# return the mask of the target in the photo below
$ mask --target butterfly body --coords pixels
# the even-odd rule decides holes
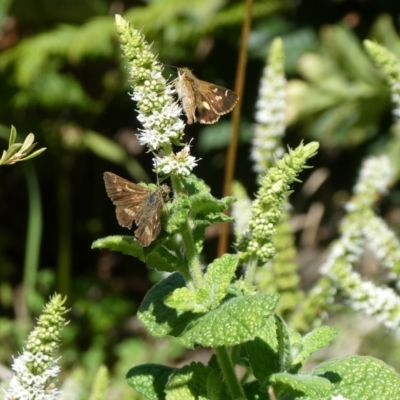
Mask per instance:
[[[157,237],[161,230],[160,214],[164,203],[164,199],[170,192],[170,188],[165,184],[160,186],[154,191],[129,181],[110,172],[104,172],[104,180],[107,194],[116,207],[116,215],[118,223],[122,226],[131,229],[134,221],[137,227],[134,233],[141,245],[145,247],[151,244]]]
[[[229,113],[235,106],[239,98],[236,93],[228,89],[199,79],[187,68],[178,68],[178,76],[173,82],[184,111],[187,117],[187,123],[192,125],[195,121],[204,124],[212,124],[218,121],[221,115]]]

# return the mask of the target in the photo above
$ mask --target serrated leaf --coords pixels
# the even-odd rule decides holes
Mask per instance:
[[[134,236],[117,236],[110,236],[94,241],[91,248],[94,249],[108,249],[112,251],[118,251],[124,254],[133,256],[144,262],[151,267],[160,271],[173,272],[181,270],[187,266],[177,257],[162,246],[158,245],[158,243],[154,242],[148,247],[144,248],[139,244]]]
[[[279,372],[280,368],[278,352],[278,343],[276,329],[275,318],[271,316],[261,331],[255,339],[246,343],[245,345],[250,365],[254,376],[264,385],[268,384],[269,378],[272,374]]]
[[[191,311],[197,313],[204,313],[219,306],[221,302],[227,293],[227,289],[235,273],[237,267],[238,261],[237,255],[224,254],[221,258],[216,259],[213,263],[209,264],[205,273],[203,282],[204,286],[196,291],[186,288],[180,288],[175,291],[165,299],[165,304],[180,311]]]
[[[194,176],[190,176],[182,178],[182,182],[184,189],[189,195],[191,215],[192,219],[196,221],[196,224],[201,224],[202,222],[208,225],[214,222],[220,222],[229,221],[232,219],[222,212],[230,206],[236,199],[232,197],[226,197],[222,199],[218,199],[211,195],[209,187],[200,179]]]
[[[224,254],[222,257],[215,259],[212,263],[208,265],[207,270],[204,276],[204,282],[205,286],[204,288],[209,294],[209,300],[211,308],[216,308],[226,295],[228,287],[236,271],[238,263],[238,255]]]
[[[302,349],[298,355],[294,359],[292,364],[301,364],[305,360],[312,354],[317,351],[329,344],[337,335],[338,333],[337,329],[332,327],[327,326],[323,326],[313,330],[305,336],[302,341]]]
[[[166,386],[165,393],[166,391],[166,400],[209,400],[207,393],[207,382],[208,376],[213,370],[201,363],[192,362],[192,363],[176,371],[170,378]]]
[[[202,192],[210,192],[210,188],[207,186],[203,180],[194,175],[192,175],[185,177],[181,177],[181,181],[183,188],[189,195],[189,196]]]
[[[185,286],[185,281],[180,273],[175,273],[153,286],[148,292],[144,298],[139,308],[137,315],[146,328],[153,336],[162,337],[169,335],[176,336],[180,335],[185,328],[191,321],[197,317],[195,314],[187,312],[185,313],[178,313],[176,309],[171,308],[164,304],[164,298],[178,288]]]
[[[229,222],[234,220],[223,213],[235,199],[232,197],[228,197],[221,200],[215,198],[211,195],[209,187],[200,179],[194,176],[180,178],[182,187],[178,195],[173,202],[170,209],[170,216],[164,228],[167,232],[171,234],[178,232],[192,235],[195,244],[196,254],[200,254],[202,250],[205,234],[205,229],[213,223]],[[188,222],[189,220],[190,230],[188,230]]]
[[[271,315],[275,308],[279,297],[278,295],[256,294],[258,295],[247,296],[231,299],[224,303],[218,308],[192,321],[178,338],[183,345],[189,348],[193,347],[197,344],[207,347],[230,346],[236,345],[254,339],[259,333],[266,323],[266,319]]]
[[[165,303],[167,306],[177,310],[181,312],[190,311],[196,313],[204,313],[208,311],[207,304],[202,304],[203,302],[206,303],[206,298],[204,302],[202,297],[203,292],[189,290],[187,287],[177,289],[172,293],[165,298]]]
[[[322,364],[313,370],[312,374],[329,379],[333,385],[332,395],[341,396],[350,400],[400,399],[400,376],[394,369],[383,362],[372,357],[360,356],[351,356],[343,358],[331,360]]]
[[[112,251],[118,251],[124,254],[129,255],[136,257],[140,259],[143,258],[143,247],[139,245],[137,241],[134,236],[128,236],[114,235],[103,238],[98,239],[92,243],[91,249],[108,249]]]
[[[226,197],[222,199],[217,199],[207,192],[203,192],[190,196],[191,204],[191,209],[193,214],[196,218],[194,219],[215,222],[220,218],[224,220],[228,216],[220,214],[231,204],[235,201],[235,197]]]
[[[180,230],[182,225],[187,223],[189,212],[190,214],[190,201],[188,196],[184,195],[179,195],[174,201],[170,210],[170,216],[165,226],[165,230],[170,234],[172,234]]]
[[[309,374],[299,374],[279,373],[271,376],[270,382],[274,388],[276,393],[288,393],[292,395],[296,398],[309,398],[314,400],[327,398],[331,393],[333,386],[329,380]]]
[[[232,397],[229,395],[225,384],[222,378],[222,373],[220,369],[214,369],[208,374],[206,386],[207,390],[207,395],[209,400],[231,400]]]
[[[145,396],[148,400],[161,400],[166,399],[164,389],[169,378],[177,369],[168,366],[153,364],[144,364],[142,365],[131,368],[126,375],[127,383],[137,391]]]

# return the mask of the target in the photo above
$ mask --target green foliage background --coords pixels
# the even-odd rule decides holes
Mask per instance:
[[[29,312],[37,312],[47,296],[55,290],[68,295],[73,308],[71,324],[66,333],[67,348],[63,361],[71,366],[85,349],[83,362],[91,365],[123,363],[121,346],[138,347],[137,342],[122,342],[122,338],[138,334],[129,322],[150,285],[148,272],[140,262],[114,253],[91,251],[91,243],[99,237],[128,233],[115,222],[114,209],[105,193],[101,174],[107,170],[137,181],[154,181],[149,155],[143,153],[134,136],[139,127],[132,102],[128,95],[130,89],[126,68],[121,57],[113,23],[115,13],[121,13],[136,27],[141,27],[154,52],[164,64],[189,67],[203,79],[233,88],[241,26],[246,4],[242,1],[204,0],[161,0],[109,2],[98,0],[52,2],[48,1],[11,0],[0,3],[0,136],[5,149],[11,124],[16,126],[21,140],[32,131],[40,147],[49,148],[43,155],[25,164],[0,169],[0,344],[0,362],[8,364],[11,354],[17,353],[28,325],[18,300],[24,265],[39,263],[39,272],[34,278],[35,294],[29,301]],[[341,207],[349,192],[362,158],[379,151],[390,153],[398,177],[400,166],[400,139],[391,133],[390,98],[383,79],[361,46],[361,41],[366,38],[378,41],[400,56],[399,22],[400,4],[389,0],[358,2],[334,0],[293,2],[280,0],[254,0],[253,25],[249,43],[249,60],[243,106],[243,117],[236,177],[246,185],[249,193],[255,192],[256,184],[248,154],[259,82],[271,40],[278,35],[284,40],[287,75],[290,80],[288,116],[290,122],[286,142],[295,147],[303,139],[320,141],[322,148],[314,161],[315,171],[329,171],[329,177],[311,196],[294,194],[294,214],[305,213],[310,203],[323,202],[325,213],[315,242],[298,241],[301,253],[305,258],[325,247],[333,237]],[[226,146],[229,139],[229,127],[226,119],[213,126],[191,126],[187,128],[188,137],[193,137],[194,154],[203,158],[195,172],[209,184],[215,197],[221,195]],[[382,209],[397,229],[400,194],[395,186]],[[214,258],[216,241],[211,232],[204,251],[209,262]],[[25,246],[28,233],[39,238],[37,249],[29,253]],[[140,355],[138,363],[155,355],[149,350],[150,355]],[[165,358],[176,357],[177,351],[163,353]],[[165,74],[174,76],[175,70],[166,68]],[[312,280],[305,271],[305,284]]]

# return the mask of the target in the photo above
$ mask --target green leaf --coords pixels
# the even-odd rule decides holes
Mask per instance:
[[[271,316],[261,331],[254,340],[247,342],[245,345],[248,356],[249,362],[255,377],[264,385],[268,384],[271,375],[280,371],[280,368],[278,352],[278,343],[276,329],[275,318]]]
[[[265,392],[263,393],[260,388],[260,382],[256,381],[252,381],[247,383],[243,385],[243,387],[246,397],[247,400],[261,400],[268,399],[270,398],[265,396],[267,396]]]
[[[280,373],[272,375],[270,382],[274,388],[276,394],[283,393],[288,393],[294,396],[296,399],[301,398],[313,399],[315,400],[329,398],[326,396],[330,395],[333,387],[330,381],[327,379],[307,374],[299,374]]]
[[[203,192],[198,194],[191,196],[191,211],[194,216],[198,224],[203,223],[228,222],[234,220],[222,213],[225,209],[235,201],[235,197],[226,197],[220,200],[215,198],[208,193]]]
[[[23,145],[19,143],[15,143],[8,148],[6,152],[6,156],[4,160],[3,160],[4,162],[7,161],[17,153],[18,153],[20,149],[22,146]]]
[[[166,398],[164,392],[166,384],[169,378],[177,369],[163,365],[151,364],[144,364],[142,365],[131,368],[126,375],[127,383],[137,391],[145,396],[148,400],[162,400]]]
[[[176,197],[173,202],[170,211],[170,216],[165,226],[165,230],[170,234],[174,233],[181,230],[182,225],[187,222],[188,217],[190,213],[190,209],[191,205],[188,195],[182,194]]]
[[[170,208],[170,216],[164,227],[167,232],[171,234],[178,232],[182,232],[184,227],[186,227],[189,220],[192,235],[197,254],[202,251],[205,234],[205,229],[213,223],[228,222],[232,221],[232,218],[225,215],[223,211],[235,200],[232,196],[220,200],[213,197],[210,192],[210,188],[200,179],[194,176],[182,177],[180,181],[182,188],[178,195],[174,200]]]
[[[29,133],[25,139],[20,151],[22,153],[28,153],[32,150],[35,145],[33,142],[34,140],[34,135],[31,133]]]
[[[185,286],[185,281],[180,273],[175,273],[153,286],[148,292],[144,298],[139,308],[137,315],[146,328],[153,336],[162,337],[169,335],[174,336],[179,336],[185,328],[192,320],[196,318],[196,315],[188,312],[184,313],[179,313],[174,309],[169,307],[164,304],[164,298],[178,288]]]
[[[200,317],[192,320],[185,330],[178,338],[183,345],[189,348],[193,347],[197,344],[207,347],[230,346],[236,345],[254,339],[267,322],[267,319],[275,309],[279,296],[277,295],[258,294],[256,295],[234,298],[222,304],[219,308],[215,309]]]
[[[226,387],[223,380],[221,379],[222,375],[222,371],[218,368],[212,370],[207,377],[207,394],[209,400],[231,400],[231,396],[229,395]]]
[[[235,273],[237,267],[238,261],[237,255],[232,255],[226,254],[217,259],[207,267],[207,271],[204,275],[204,287],[196,291],[191,290],[186,287],[175,290],[174,292],[165,299],[165,304],[180,311],[192,311],[196,313],[204,313],[219,306],[221,302],[227,293],[227,289]]]
[[[217,307],[226,295],[227,289],[236,271],[238,263],[238,255],[224,254],[222,257],[218,258],[208,265],[204,278],[205,289],[209,294],[210,305],[213,309]]]
[[[196,363],[192,362],[192,363],[176,371],[170,378],[167,384],[165,392],[166,392],[166,400],[209,400],[207,393],[207,384],[208,376],[213,370],[201,363]]]
[[[24,157],[23,160],[25,161],[33,158],[36,157],[46,150],[46,148],[42,148],[29,155]]]
[[[16,128],[13,126],[11,126],[11,130],[9,140],[9,147],[11,147],[14,143],[16,139],[17,133]]]
[[[278,351],[279,359],[279,371],[287,371],[292,364],[291,351],[291,344],[289,332],[288,328],[284,320],[280,316],[275,314],[275,321],[277,328]]]
[[[110,236],[96,240],[92,245],[91,249],[108,249],[112,251],[118,251],[124,254],[133,256],[144,262],[151,267],[160,271],[173,272],[186,269],[185,263],[172,253],[165,248],[159,245],[160,237],[148,247],[144,248],[139,244],[134,236],[117,236]]]
[[[206,294],[203,290],[195,291],[190,290],[186,287],[184,287],[175,290],[175,291],[166,297],[165,302],[166,305],[179,311],[190,311],[196,313],[204,313],[208,311]]]
[[[340,359],[334,359],[322,364],[313,371],[313,375],[321,376],[330,380],[334,386],[332,395],[341,395],[345,398],[352,400],[400,399],[400,376],[394,369],[383,362],[372,357],[358,356],[351,356]]]
[[[182,178],[183,189],[187,191],[190,202],[191,217],[197,225],[205,224],[206,227],[212,223],[232,221],[232,218],[226,216],[223,212],[231,204],[236,200],[232,197],[228,197],[221,199],[217,199],[211,195],[209,187],[201,180],[193,176]]]
[[[322,326],[313,330],[305,336],[302,341],[303,346],[301,351],[293,360],[292,364],[300,364],[307,359],[310,355],[319,350],[327,345],[337,336],[338,332],[336,328],[326,326]]]

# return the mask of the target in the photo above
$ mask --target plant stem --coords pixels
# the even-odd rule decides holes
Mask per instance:
[[[182,237],[185,247],[188,263],[190,275],[195,288],[198,289],[203,286],[203,274],[201,268],[200,262],[196,254],[195,247],[193,240],[192,233],[190,225],[189,220],[187,220],[183,225],[182,233]]]
[[[245,272],[245,276],[244,280],[247,286],[250,286],[254,284],[257,267],[257,259],[252,257],[246,265]]]
[[[223,373],[224,379],[225,384],[226,384],[231,395],[234,400],[239,400],[246,399],[243,389],[235,373],[234,366],[228,352],[226,347],[218,347],[214,349],[214,350],[218,359],[219,364]]]
[[[181,233],[183,242],[185,246],[185,252],[188,263],[189,272],[194,288],[201,288],[203,285],[203,274],[201,269],[201,265],[197,256],[196,253],[195,245],[193,241],[192,231],[189,218],[183,223],[183,228]],[[171,175],[171,180],[173,188],[175,193],[178,193],[182,191],[182,185],[180,180],[176,175]]]
[[[42,235],[42,211],[40,191],[37,175],[34,165],[30,164],[24,164],[24,169],[27,181],[29,204],[29,212],[25,252],[24,269],[24,275],[23,282],[25,307],[23,307],[24,311],[28,312],[27,303],[33,294],[37,275],[39,260],[41,239]]]
[[[71,257],[72,252],[71,235],[71,196],[69,172],[66,167],[63,166],[58,180],[58,194],[59,216],[59,244],[57,266],[57,283],[59,294],[68,295],[70,290],[72,262]]]

